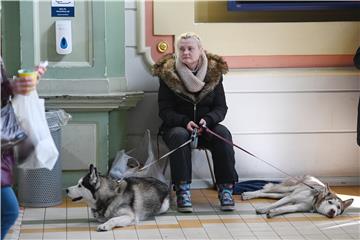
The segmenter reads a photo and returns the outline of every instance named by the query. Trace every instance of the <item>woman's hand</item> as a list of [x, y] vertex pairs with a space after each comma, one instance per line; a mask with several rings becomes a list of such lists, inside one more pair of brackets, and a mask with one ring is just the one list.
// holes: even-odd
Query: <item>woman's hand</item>
[[203, 127], [204, 125], [206, 128], [206, 121], [203, 119], [202, 118], [199, 122], [200, 128], [198, 134], [201, 135], [204, 130]]
[[195, 129], [193, 128], [199, 128], [199, 127], [195, 122], [192, 121], [188, 122], [188, 123], [186, 127], [189, 132], [191, 132]]
[[36, 67], [37, 76], [37, 80], [39, 80], [45, 73], [47, 69], [45, 69], [47, 68], [41, 65], [40, 65]]
[[34, 76], [25, 76], [23, 77], [16, 77], [13, 82], [12, 85], [12, 89], [15, 94], [19, 94], [26, 95], [30, 93], [30, 92], [34, 90], [37, 84], [37, 79], [34, 78]]
[[28, 94], [35, 89], [37, 85], [40, 78], [45, 74], [46, 70], [47, 70], [45, 66], [41, 66], [41, 63], [40, 65], [36, 67], [33, 75], [19, 76], [15, 77], [15, 79], [12, 85], [13, 93], [18, 94], [26, 95]]
[[188, 123], [186, 127], [189, 132], [191, 132], [195, 129], [193, 128], [197, 128], [199, 131], [198, 130], [198, 135], [201, 135], [202, 131], [203, 133], [203, 128], [201, 127], [199, 127], [199, 125], [202, 126], [206, 126], [206, 121], [203, 119], [201, 119], [198, 126], [195, 122], [191, 121]]

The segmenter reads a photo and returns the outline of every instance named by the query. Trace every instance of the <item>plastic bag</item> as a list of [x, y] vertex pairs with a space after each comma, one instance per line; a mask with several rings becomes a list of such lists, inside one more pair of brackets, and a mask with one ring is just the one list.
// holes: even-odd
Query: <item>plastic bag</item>
[[8, 102], [8, 104], [1, 108], [1, 149], [5, 149], [13, 147], [22, 141], [27, 138], [27, 136], [23, 129], [21, 127], [17, 119], [12, 106], [11, 102]]
[[147, 129], [144, 134], [142, 141], [140, 141], [137, 147], [127, 152], [123, 150], [118, 151], [114, 160], [111, 168], [109, 172], [110, 176], [111, 176], [117, 179], [121, 179], [125, 177], [133, 176], [142, 177], [153, 177], [163, 182], [166, 182], [162, 169], [160, 162], [156, 162], [157, 160], [154, 154], [153, 145], [151, 141], [151, 137], [150, 130]]
[[18, 167], [26, 169], [46, 168], [52, 170], [57, 160], [59, 153], [53, 140], [46, 120], [44, 100], [39, 98], [36, 91], [32, 91], [29, 95], [16, 95], [13, 100], [13, 106], [21, 126], [27, 134], [34, 147], [34, 149]]
[[134, 173], [137, 168], [138, 167], [132, 167], [128, 166], [128, 163], [130, 159], [132, 159], [133, 158], [126, 153], [125, 154], [125, 150], [122, 150], [118, 151], [112, 164], [112, 166], [109, 173], [113, 178], [120, 179], [134, 174]]

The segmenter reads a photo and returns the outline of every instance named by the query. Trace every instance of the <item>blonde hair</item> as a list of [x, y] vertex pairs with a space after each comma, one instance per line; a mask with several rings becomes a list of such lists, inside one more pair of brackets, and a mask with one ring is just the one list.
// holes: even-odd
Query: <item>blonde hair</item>
[[202, 48], [202, 42], [200, 36], [193, 32], [186, 32], [179, 35], [181, 36], [178, 37], [176, 46], [178, 47], [180, 40], [187, 39], [193, 39], [197, 42], [200, 49]]

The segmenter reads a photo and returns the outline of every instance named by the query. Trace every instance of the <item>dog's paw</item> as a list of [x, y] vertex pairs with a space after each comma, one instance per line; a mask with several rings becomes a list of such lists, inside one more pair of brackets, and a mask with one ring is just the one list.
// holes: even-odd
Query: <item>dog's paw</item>
[[98, 232], [107, 231], [111, 230], [111, 229], [108, 224], [104, 224], [106, 223], [99, 225], [97, 226], [97, 230]]
[[268, 214], [269, 211], [267, 209], [263, 208], [258, 208], [257, 210], [256, 208], [256, 213], [259, 214]]
[[282, 213], [280, 212], [275, 209], [271, 209], [271, 211], [270, 209], [266, 215], [267, 218], [272, 218], [279, 215], [280, 214]]
[[253, 198], [252, 193], [250, 192], [243, 192], [241, 195], [242, 200], [248, 200]]

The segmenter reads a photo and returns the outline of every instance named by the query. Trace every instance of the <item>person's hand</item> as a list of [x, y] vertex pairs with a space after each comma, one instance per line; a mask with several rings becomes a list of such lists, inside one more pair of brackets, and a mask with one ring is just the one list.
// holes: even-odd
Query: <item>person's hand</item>
[[47, 69], [46, 67], [40, 65], [36, 67], [35, 70], [37, 73], [37, 80], [39, 80], [45, 73]]
[[206, 121], [203, 119], [202, 118], [199, 122], [200, 128], [198, 134], [201, 135], [204, 130], [202, 127], [203, 126], [207, 127], [206, 126]]
[[19, 94], [26, 95], [30, 93], [30, 92], [34, 90], [37, 84], [37, 80], [33, 77], [35, 76], [24, 76], [22, 77], [15, 77], [15, 78], [12, 85], [12, 89], [15, 94]]
[[15, 77], [14, 81], [12, 85], [13, 91], [15, 94], [19, 94], [26, 95], [28, 94], [35, 89], [37, 85], [39, 80], [45, 73], [47, 69], [46, 70], [47, 63], [43, 64], [39, 64], [39, 65], [35, 67], [35, 70], [33, 75], [26, 74], [22, 77], [20, 73], [19, 76]]
[[187, 130], [190, 132], [191, 132], [195, 129], [193, 128], [199, 128], [199, 127], [195, 122], [191, 121], [186, 125]]

